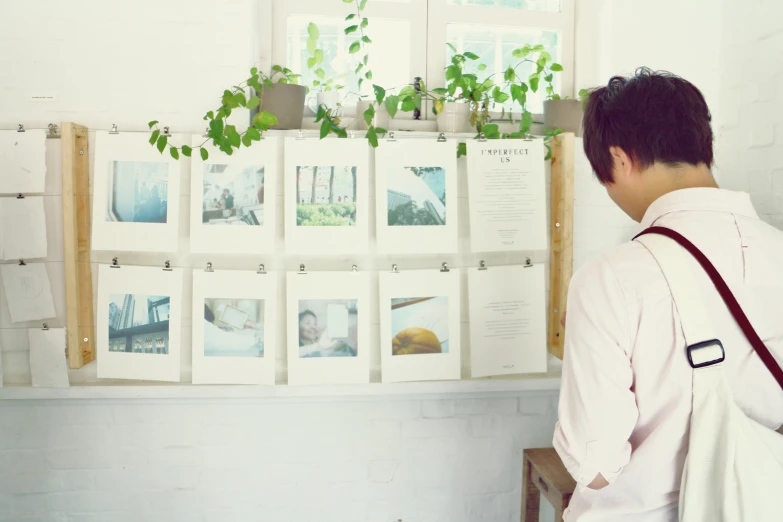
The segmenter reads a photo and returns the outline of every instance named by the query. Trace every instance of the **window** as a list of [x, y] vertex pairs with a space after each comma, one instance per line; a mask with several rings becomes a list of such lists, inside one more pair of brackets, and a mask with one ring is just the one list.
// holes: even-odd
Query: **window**
[[[520, 61], [512, 56], [513, 50], [526, 44], [542, 45], [565, 70], [555, 76], [555, 92], [573, 97], [574, 0], [368, 0], [364, 13], [369, 20], [367, 34], [372, 41], [368, 48], [372, 81], [365, 81], [359, 90], [359, 75], [355, 71], [363, 53], [350, 54], [349, 47], [361, 37], [357, 32], [345, 36], [346, 16], [356, 10], [355, 4], [334, 0], [259, 0], [261, 4], [261, 26], [273, 34], [261, 43], [266, 59], [261, 65], [282, 64], [302, 74], [302, 83], [315, 90], [323, 87], [312, 85], [320, 80], [308, 66], [308, 23], [314, 22], [319, 28], [318, 48], [325, 52], [321, 66], [327, 78], [336, 77], [334, 83], [345, 87], [344, 106], [354, 105], [361, 95], [371, 95], [373, 82], [388, 89], [412, 83], [415, 77], [421, 77], [430, 89], [445, 85], [444, 69], [452, 53], [446, 44], [452, 44], [460, 52], [471, 51], [482, 59], [469, 65], [475, 69], [480, 62], [485, 65], [481, 78], [497, 72], [498, 83], [502, 83], [502, 70]], [[543, 95], [528, 95], [530, 110], [535, 113], [542, 112]], [[523, 66], [518, 69], [519, 76], [526, 78], [532, 71]], [[429, 110], [422, 110], [422, 116], [430, 116]]]

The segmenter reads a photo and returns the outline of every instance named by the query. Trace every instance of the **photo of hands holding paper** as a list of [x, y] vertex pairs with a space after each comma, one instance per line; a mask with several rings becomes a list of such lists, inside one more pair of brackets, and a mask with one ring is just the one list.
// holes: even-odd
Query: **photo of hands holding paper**
[[299, 300], [298, 330], [299, 334], [299, 358], [324, 357], [355, 357], [357, 353], [357, 333], [358, 315], [356, 300], [319, 299]]
[[204, 355], [208, 357], [264, 357], [264, 301], [255, 299], [225, 299], [205, 298], [204, 303]]

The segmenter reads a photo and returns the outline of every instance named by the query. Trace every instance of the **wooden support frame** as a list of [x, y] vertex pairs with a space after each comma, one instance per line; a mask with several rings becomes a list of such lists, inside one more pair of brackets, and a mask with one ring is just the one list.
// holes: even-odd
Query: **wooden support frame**
[[90, 259], [91, 248], [90, 233], [91, 219], [89, 184], [88, 128], [69, 122], [63, 122], [61, 128], [62, 182], [65, 280], [66, 294], [66, 325], [69, 367], [76, 370], [95, 359], [95, 324], [94, 320], [92, 279]]
[[566, 310], [568, 289], [573, 269], [574, 149], [575, 137], [574, 133], [564, 133], [554, 138], [552, 144], [551, 173], [551, 224], [549, 276], [550, 280], [548, 318], [548, 351], [562, 360], [563, 356], [565, 329], [561, 322]]

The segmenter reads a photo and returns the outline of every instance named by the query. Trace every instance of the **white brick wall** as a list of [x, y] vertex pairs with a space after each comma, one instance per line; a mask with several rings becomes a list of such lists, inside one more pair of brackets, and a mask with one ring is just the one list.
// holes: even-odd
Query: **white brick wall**
[[[716, 151], [720, 184], [726, 188], [750, 192], [753, 203], [762, 219], [783, 230], [783, 62], [779, 58], [783, 53], [783, 3], [767, 0], [723, 0], [720, 82], [720, 103], [722, 118], [717, 132]], [[738, 61], [742, 61], [741, 72], [737, 67]]]
[[341, 522], [442, 521], [519, 521], [521, 490], [521, 453], [524, 448], [551, 445], [557, 394], [540, 392], [517, 396], [491, 396], [478, 398], [417, 400], [263, 401], [226, 402], [169, 400], [150, 403], [139, 401], [5, 401], [0, 404], [0, 520], [53, 522], [294, 521], [312, 520]]

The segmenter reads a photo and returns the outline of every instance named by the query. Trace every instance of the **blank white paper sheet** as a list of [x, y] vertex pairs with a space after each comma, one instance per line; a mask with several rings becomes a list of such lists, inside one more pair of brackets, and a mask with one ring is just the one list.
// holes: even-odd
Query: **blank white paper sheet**
[[47, 236], [44, 203], [44, 197], [29, 197], [15, 198], [10, 197], [0, 198], [0, 227], [2, 231], [0, 235], [0, 248], [2, 248], [2, 259], [13, 260], [43, 258], [47, 257]]
[[65, 328], [41, 329], [28, 329], [30, 357], [30, 363], [33, 387], [60, 388], [69, 388], [68, 369], [66, 354], [66, 332]]
[[46, 169], [45, 155], [46, 151], [46, 132], [41, 129], [22, 132], [12, 131], [0, 131], [0, 194], [39, 194], [44, 192]]
[[527, 267], [519, 266], [507, 266], [489, 267], [485, 270], [470, 269], [468, 274], [472, 377], [482, 377], [515, 374], [547, 372], [545, 294], [545, 272], [543, 263]]
[[45, 263], [32, 263], [23, 265], [15, 264], [8, 264], [0, 265], [0, 274], [2, 278], [4, 290], [12, 323], [16, 323], [54, 318], [56, 314], [49, 278]]

